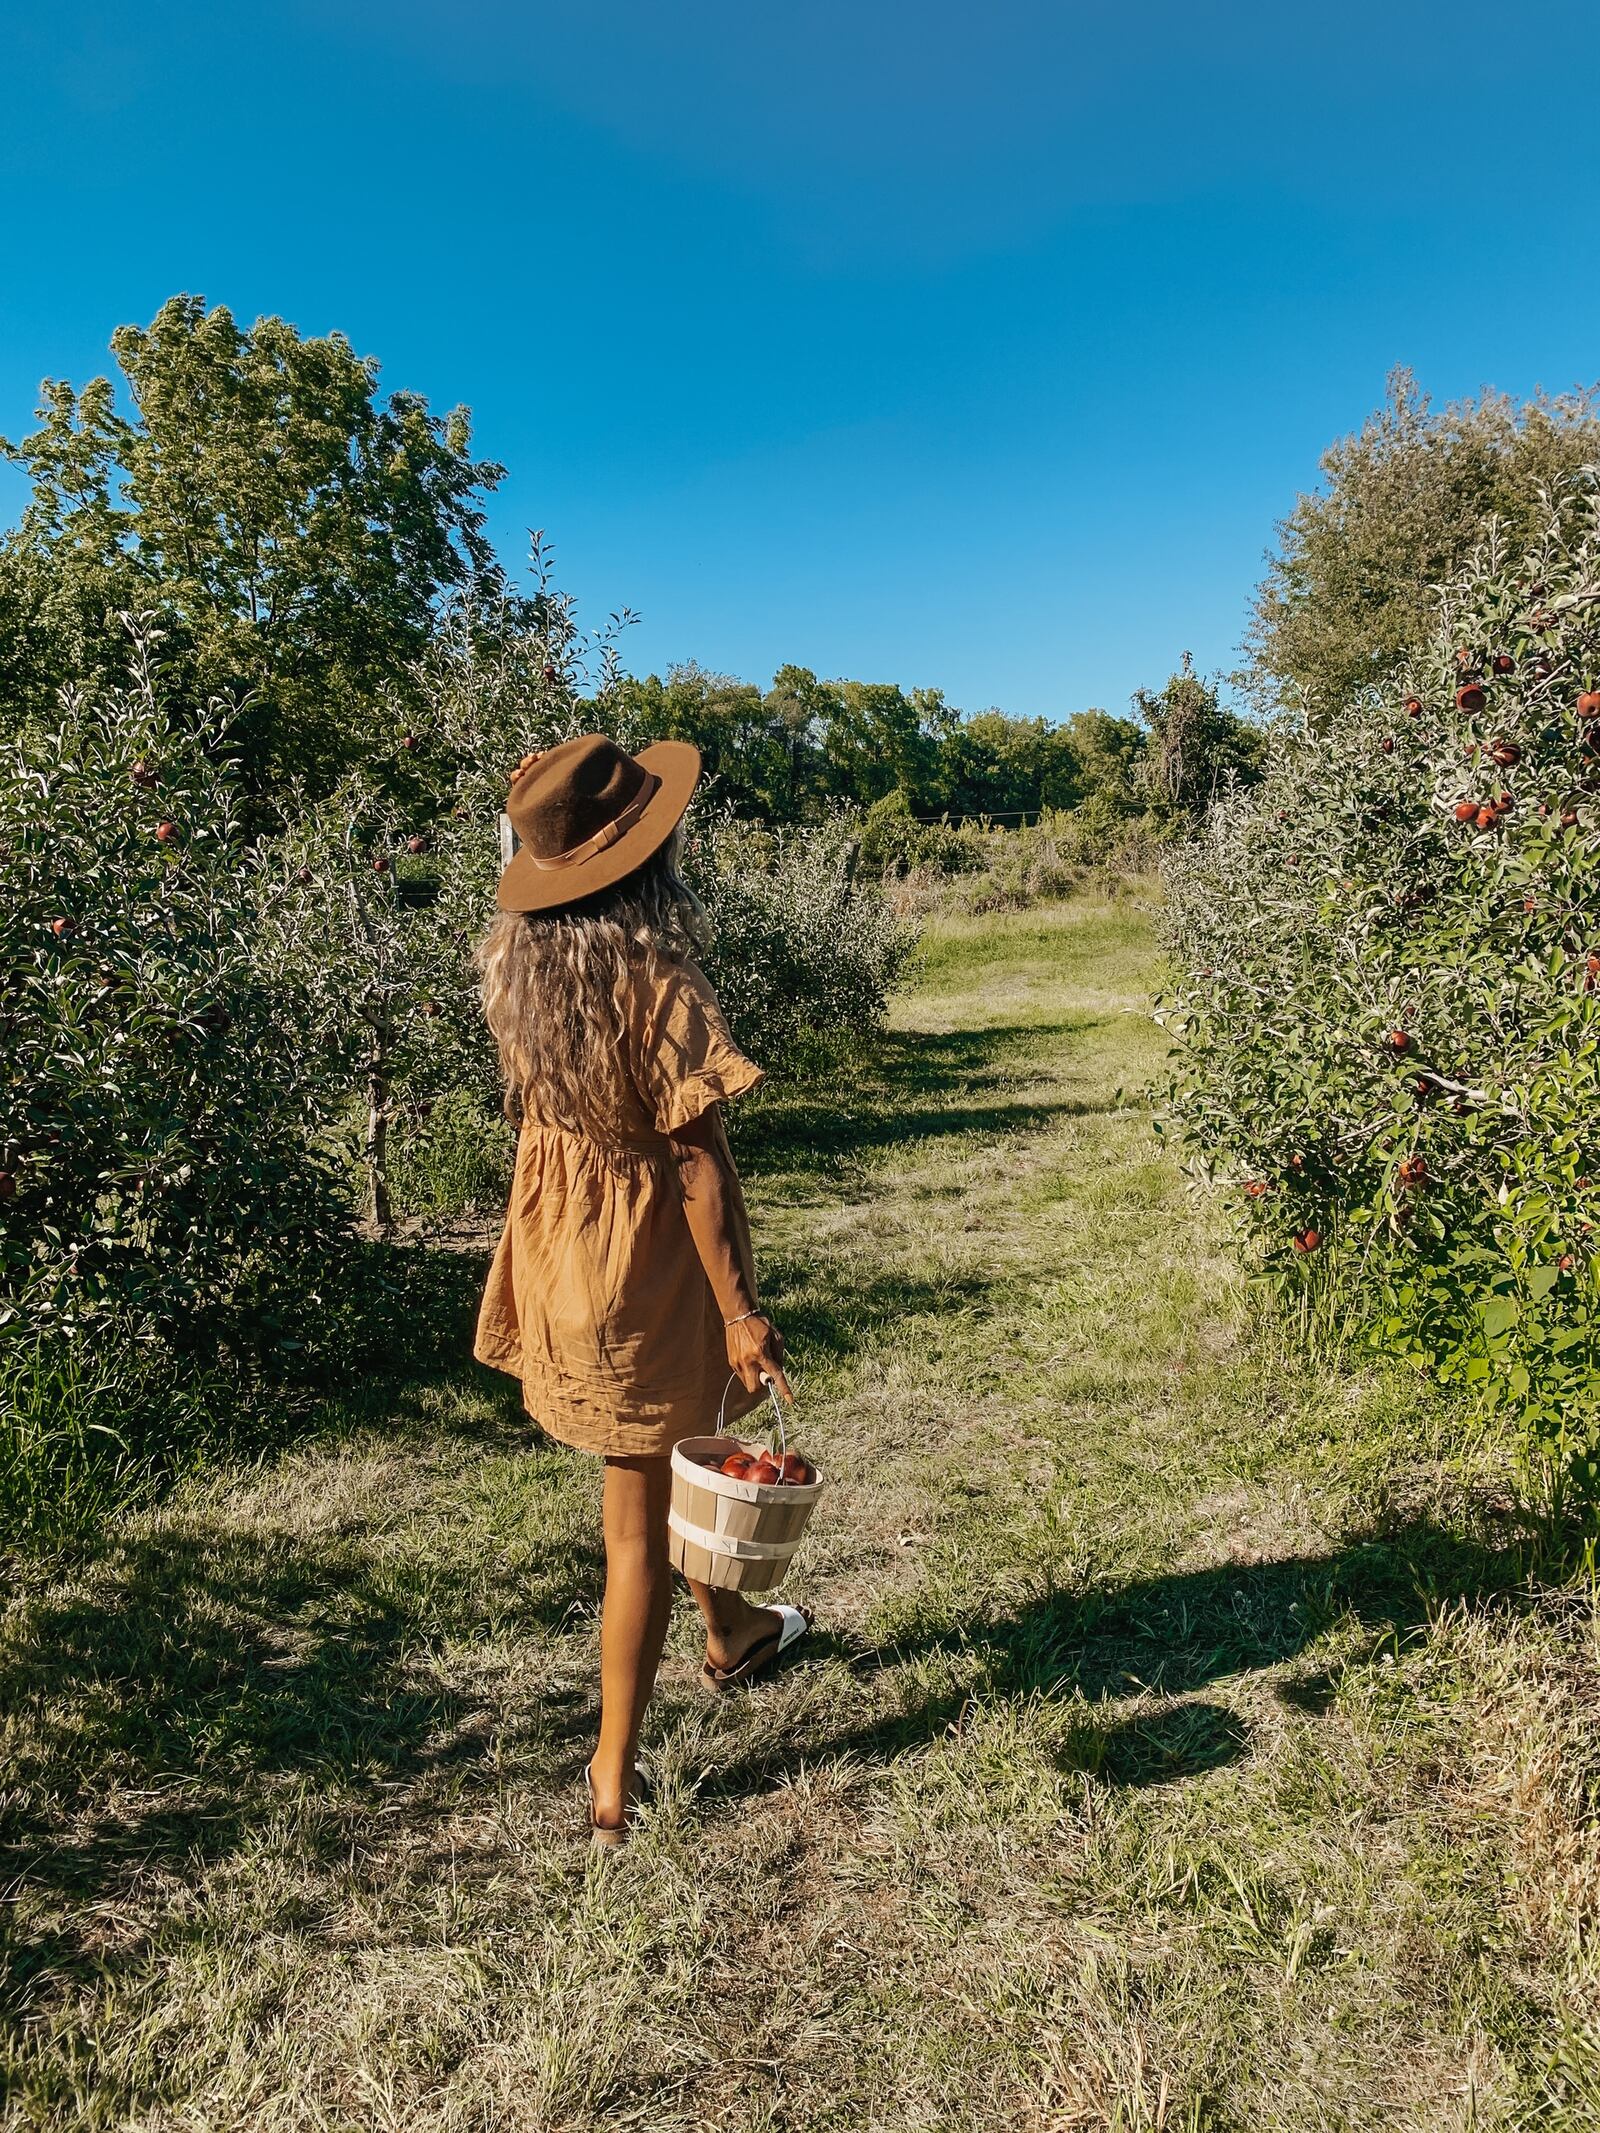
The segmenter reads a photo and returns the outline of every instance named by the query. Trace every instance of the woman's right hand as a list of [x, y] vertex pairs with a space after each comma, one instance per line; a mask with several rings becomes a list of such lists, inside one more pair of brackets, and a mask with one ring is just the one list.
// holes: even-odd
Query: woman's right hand
[[742, 1319], [726, 1328], [726, 1348], [730, 1367], [738, 1376], [747, 1391], [760, 1392], [764, 1380], [769, 1380], [784, 1399], [792, 1403], [794, 1396], [782, 1366], [785, 1352], [783, 1337], [771, 1320], [761, 1312]]

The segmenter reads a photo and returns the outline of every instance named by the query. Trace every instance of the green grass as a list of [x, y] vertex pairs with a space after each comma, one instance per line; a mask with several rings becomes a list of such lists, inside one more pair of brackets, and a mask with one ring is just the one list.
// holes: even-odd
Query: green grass
[[923, 2133], [923, 2129], [1573, 2129], [1600, 2124], [1595, 1612], [1583, 1594], [1531, 1590], [1491, 1473], [1404, 1384], [1298, 1360], [1241, 1285], [1216, 1211], [1192, 1200], [1156, 1145], [1139, 1092], [1160, 1061], [1148, 920], [1133, 903], [1088, 900], [936, 927], [885, 1044], [830, 1088], [762, 1096], [739, 1127], [771, 1297], [803, 1367], [802, 1433], [832, 1482], [792, 1586], [820, 1615], [809, 1661], [742, 1702], [702, 1700], [692, 1615], [680, 1608], [647, 1741], [659, 1802], [630, 1852], [596, 1860], [580, 1841], [600, 1580], [593, 1465], [529, 1439], [507, 1386], [480, 1373], [420, 1385], [399, 1409], [225, 1478], [198, 1479], [12, 1593], [0, 1641], [5, 2126], [55, 2129], [497, 2129]]

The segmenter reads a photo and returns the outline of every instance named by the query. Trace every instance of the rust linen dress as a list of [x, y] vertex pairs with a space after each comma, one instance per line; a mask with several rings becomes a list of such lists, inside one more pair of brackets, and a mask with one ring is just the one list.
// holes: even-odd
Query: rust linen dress
[[[713, 990], [697, 965], [660, 958], [653, 982], [641, 973], [629, 1004], [627, 1102], [616, 1139], [604, 1142], [528, 1117], [521, 1127], [509, 1207], [481, 1303], [474, 1350], [477, 1360], [520, 1378], [525, 1408], [551, 1436], [576, 1448], [613, 1456], [664, 1455], [680, 1438], [712, 1430], [729, 1375], [723, 1317], [689, 1231], [667, 1136], [759, 1082], [763, 1072], [736, 1048]], [[760, 1401], [736, 1382], [728, 1395], [728, 1416], [747, 1413]]]

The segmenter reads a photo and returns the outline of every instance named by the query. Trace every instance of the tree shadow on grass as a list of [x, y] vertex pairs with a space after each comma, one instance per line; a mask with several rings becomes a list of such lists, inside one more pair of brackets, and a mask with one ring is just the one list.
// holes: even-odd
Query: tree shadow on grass
[[883, 1333], [905, 1328], [911, 1321], [983, 1311], [996, 1284], [979, 1275], [954, 1275], [930, 1281], [897, 1275], [856, 1281], [846, 1288], [828, 1288], [820, 1294], [790, 1284], [781, 1265], [773, 1261], [766, 1290], [794, 1356], [807, 1360], [845, 1361]]
[[[379, 1557], [341, 1535], [260, 1531], [190, 1534], [178, 1529], [119, 1543], [74, 1588], [18, 1609], [0, 1660], [0, 1720], [10, 1720], [11, 1759], [0, 1801], [0, 1881], [13, 1899], [0, 1910], [0, 2013], [15, 2017], [110, 1961], [102, 1920], [122, 1902], [159, 1920], [164, 1906], [142, 1894], [155, 1874], [191, 1880], [243, 1848], [276, 1816], [315, 1793], [318, 1811], [303, 1818], [296, 1841], [307, 1864], [344, 1855], [368, 1817], [402, 1797], [410, 1819], [447, 1814], [461, 1791], [491, 1788], [490, 1763], [509, 1754], [564, 1767], [572, 1738], [592, 1720], [586, 1688], [556, 1688], [506, 1710], [442, 1680], [430, 1654], [441, 1640], [480, 1632], [487, 1614], [483, 1582], [470, 1566]], [[576, 1596], [598, 1597], [603, 1563], [597, 1535], [547, 1542], [509, 1595], [501, 1569], [494, 1611], [553, 1628], [573, 1612]], [[133, 1958], [119, 1931], [116, 1963]]]
[[[861, 1052], [815, 1083], [779, 1091], [734, 1114], [738, 1158], [755, 1173], [811, 1174], [838, 1171], [870, 1154], [970, 1133], [1001, 1134], [1035, 1130], [1054, 1119], [1114, 1109], [1114, 1104], [1051, 1099], [1018, 1100], [1018, 1084], [1036, 1082], [1039, 1042], [1051, 1032], [1037, 1025], [1013, 1024], [950, 1032], [895, 1032], [864, 1041]], [[1074, 1027], [1094, 1027], [1092, 1017]]]
[[[1279, 1688], [1284, 1700], [1314, 1718], [1336, 1699], [1339, 1678], [1420, 1629], [1440, 1606], [1493, 1599], [1509, 1609], [1535, 1604], [1522, 1582], [1525, 1557], [1521, 1546], [1476, 1541], [1424, 1518], [1353, 1540], [1335, 1554], [1215, 1568], [1050, 1594], [1008, 1615], [944, 1623], [866, 1650], [819, 1632], [809, 1642], [816, 1661], [834, 1657], [868, 1680], [881, 1676], [891, 1708], [863, 1721], [851, 1715], [831, 1727], [808, 1705], [801, 1723], [721, 1765], [706, 1786], [711, 1795], [741, 1798], [827, 1759], [883, 1764], [959, 1727], [972, 1704], [1076, 1696], [1102, 1706], [1136, 1694], [1171, 1699], [1158, 1717], [1142, 1711], [1075, 1742], [1065, 1760], [1114, 1784], [1146, 1783], [1217, 1767], [1247, 1752], [1247, 1732], [1221, 1705], [1184, 1700], [1216, 1682], [1290, 1663], [1329, 1631], [1354, 1621], [1368, 1634], [1364, 1653], [1333, 1671]], [[957, 1681], [915, 1688], [918, 1663], [942, 1654], [964, 1661]], [[859, 1702], [846, 1698], [840, 1710], [858, 1712]]]
[[1207, 1699], [1191, 1699], [1141, 1714], [1096, 1733], [1093, 1759], [1086, 1763], [1080, 1752], [1063, 1758], [1067, 1768], [1088, 1770], [1108, 1786], [1128, 1789], [1192, 1778], [1242, 1759], [1248, 1752], [1250, 1735], [1237, 1713]]

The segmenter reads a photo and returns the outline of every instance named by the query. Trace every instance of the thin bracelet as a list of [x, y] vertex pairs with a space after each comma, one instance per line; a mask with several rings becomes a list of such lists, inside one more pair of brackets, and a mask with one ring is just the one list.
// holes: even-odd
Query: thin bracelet
[[765, 1313], [759, 1309], [754, 1309], [738, 1316], [724, 1321], [725, 1330], [753, 1318], [764, 1317]]

